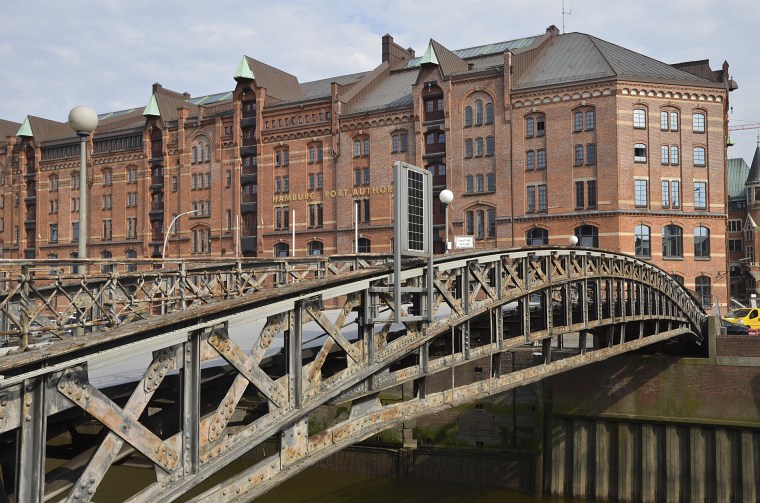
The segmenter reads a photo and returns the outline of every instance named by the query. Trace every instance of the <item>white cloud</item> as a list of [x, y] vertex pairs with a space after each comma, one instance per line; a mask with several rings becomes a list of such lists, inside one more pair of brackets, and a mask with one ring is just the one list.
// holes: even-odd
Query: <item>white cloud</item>
[[[434, 4], [404, 0], [284, 0], [268, 3], [233, 0], [215, 3], [198, 0], [137, 0], [71, 1], [36, 0], [34, 13], [20, 1], [4, 5], [4, 25], [0, 35], [0, 117], [19, 122], [28, 114], [64, 121], [71, 106], [86, 102], [100, 112], [145, 105], [153, 82], [198, 96], [233, 89], [232, 74], [244, 54], [289, 72], [306, 81], [369, 70], [380, 64], [381, 36], [389, 32], [396, 42], [421, 54], [432, 37], [452, 50], [540, 34], [552, 23], [562, 29], [562, 0], [469, 0], [440, 0]], [[735, 110], [731, 118], [760, 122], [760, 67], [756, 63], [760, 18], [753, 0], [640, 0], [636, 2], [610, 2], [606, 0], [565, 0], [565, 31], [586, 33], [668, 63], [690, 60], [708, 59], [715, 70], [727, 59], [741, 88], [730, 97]], [[754, 134], [736, 133], [739, 143], [730, 154], [751, 159], [755, 144]]]

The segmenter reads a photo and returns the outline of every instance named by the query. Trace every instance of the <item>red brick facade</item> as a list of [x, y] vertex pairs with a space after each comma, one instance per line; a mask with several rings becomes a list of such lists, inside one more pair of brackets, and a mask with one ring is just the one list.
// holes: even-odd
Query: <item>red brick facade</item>
[[[141, 111], [105, 118], [89, 141], [91, 189], [90, 255], [160, 257], [165, 231], [169, 231], [167, 257], [252, 255], [257, 256], [353, 253], [358, 229], [359, 251], [390, 253], [393, 229], [392, 162], [400, 160], [433, 170], [435, 195], [446, 187], [455, 195], [449, 209], [450, 235], [474, 235], [477, 249], [525, 247], [529, 238], [563, 246], [574, 233], [580, 244], [637, 255], [682, 278], [685, 286], [705, 296], [705, 302], [727, 301], [726, 198], [726, 114], [728, 106], [727, 66], [715, 73], [704, 63], [692, 63], [688, 72], [658, 62], [663, 76], [633, 76], [619, 70], [609, 75], [566, 76], [553, 79], [531, 75], [551, 60], [556, 45], [577, 43], [581, 34], [562, 35], [553, 27], [524, 47], [469, 56], [467, 50], [454, 53], [433, 42], [422, 59], [384, 37], [382, 64], [371, 72], [300, 85], [292, 75], [247, 58], [241, 64], [232, 95], [206, 102], [153, 86], [158, 112]], [[63, 259], [76, 249], [71, 223], [79, 219], [71, 201], [79, 191], [70, 187], [79, 157], [48, 158], [44, 149], [72, 144], [74, 136], [42, 138], [35, 130], [33, 136], [10, 137], [0, 164], [8, 179], [0, 188], [4, 197], [2, 239], [5, 257], [56, 255]], [[98, 141], [139, 135], [140, 148], [98, 148]], [[443, 251], [444, 208], [436, 203], [434, 213], [436, 250]], [[180, 218], [177, 232], [168, 228], [175, 215], [196, 211]], [[58, 223], [57, 242], [50, 238], [50, 223]], [[57, 193], [50, 188], [49, 176], [59, 176]], [[30, 199], [29, 180], [36, 182], [36, 195]], [[637, 246], [636, 230], [649, 229]], [[674, 233], [663, 244], [663, 227]], [[57, 198], [59, 211], [47, 211]], [[23, 153], [30, 151], [34, 169]]]

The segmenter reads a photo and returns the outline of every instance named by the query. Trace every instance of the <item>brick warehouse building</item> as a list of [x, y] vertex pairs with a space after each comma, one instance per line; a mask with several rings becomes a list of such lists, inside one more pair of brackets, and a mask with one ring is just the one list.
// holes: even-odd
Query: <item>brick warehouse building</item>
[[[427, 168], [434, 172], [435, 193], [448, 187], [455, 195], [449, 209], [450, 235], [474, 235], [477, 249], [568, 243], [569, 235], [579, 236], [579, 246], [596, 246], [645, 258], [671, 272], [710, 303], [716, 297], [727, 302], [726, 214], [726, 155], [728, 92], [737, 87], [728, 77], [728, 64], [713, 72], [706, 60], [669, 65], [583, 33], [560, 34], [552, 25], [543, 35], [452, 51], [432, 39], [421, 57], [383, 36], [380, 66], [370, 71], [302, 83], [289, 73], [245, 56], [237, 68], [233, 91], [195, 98], [154, 85], [147, 106], [103, 115], [89, 142], [90, 257], [160, 257], [165, 231], [169, 232], [167, 257], [353, 253], [356, 226], [359, 252], [390, 252], [392, 231], [392, 163], [397, 159]], [[79, 143], [68, 125], [30, 116], [21, 125], [0, 120], [0, 213], [0, 245], [4, 258], [77, 256]], [[444, 209], [435, 205], [436, 249], [443, 251]], [[168, 228], [175, 216], [189, 211], [175, 226]]]

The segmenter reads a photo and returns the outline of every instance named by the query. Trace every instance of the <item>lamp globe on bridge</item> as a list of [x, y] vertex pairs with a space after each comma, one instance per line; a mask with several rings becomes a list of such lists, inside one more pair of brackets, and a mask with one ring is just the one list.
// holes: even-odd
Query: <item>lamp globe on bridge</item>
[[68, 123], [78, 135], [87, 135], [94, 131], [98, 124], [98, 117], [95, 111], [91, 108], [85, 105], [80, 105], [73, 108], [70, 112], [68, 118]]
[[579, 241], [577, 236], [573, 235], [571, 235], [568, 240], [570, 245], [571, 246], [575, 246], [577, 245]]

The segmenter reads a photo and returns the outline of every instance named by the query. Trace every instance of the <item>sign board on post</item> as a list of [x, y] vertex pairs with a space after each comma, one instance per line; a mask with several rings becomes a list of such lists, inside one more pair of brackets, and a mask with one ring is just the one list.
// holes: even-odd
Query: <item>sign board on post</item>
[[454, 241], [454, 247], [458, 249], [474, 249], [474, 236], [455, 236]]

